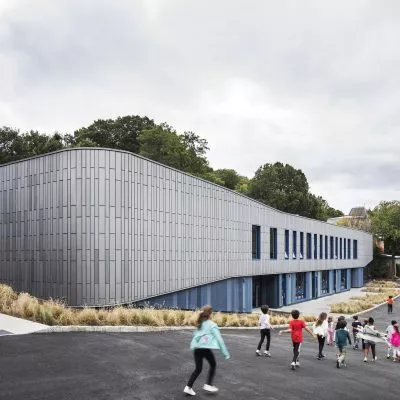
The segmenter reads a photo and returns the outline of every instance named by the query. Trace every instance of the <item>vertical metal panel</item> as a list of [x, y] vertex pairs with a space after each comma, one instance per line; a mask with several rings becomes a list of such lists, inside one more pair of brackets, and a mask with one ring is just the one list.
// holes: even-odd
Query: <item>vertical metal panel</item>
[[[106, 149], [75, 149], [55, 153], [6, 165], [0, 167], [0, 280], [19, 290], [26, 290], [35, 295], [63, 297], [72, 305], [101, 305], [133, 301], [240, 276], [246, 276], [348, 268], [358, 268], [367, 264], [372, 258], [372, 239], [369, 234], [279, 212], [233, 192], [133, 155]], [[284, 229], [343, 238], [358, 241], [358, 259], [320, 259], [316, 260], [284, 259]], [[253, 224], [261, 226], [261, 260], [251, 260], [251, 228]], [[269, 260], [269, 227], [276, 227], [278, 231], [278, 260]], [[210, 299], [210, 292], [204, 288], [195, 293], [201, 300]], [[192, 297], [188, 298], [188, 305], [193, 301]], [[353, 281], [361, 281], [358, 275]]]

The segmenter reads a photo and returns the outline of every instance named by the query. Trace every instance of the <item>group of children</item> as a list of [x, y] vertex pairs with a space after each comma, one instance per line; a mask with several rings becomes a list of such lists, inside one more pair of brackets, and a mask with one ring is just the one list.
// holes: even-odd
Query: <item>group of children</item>
[[[293, 358], [290, 366], [293, 371], [300, 366], [300, 351], [303, 340], [303, 329], [318, 340], [318, 360], [325, 358], [323, 351], [325, 342], [329, 345], [335, 343], [338, 350], [336, 363], [337, 369], [346, 366], [346, 350], [347, 344], [352, 345], [350, 333], [344, 315], [338, 318], [335, 327], [332, 317], [328, 317], [324, 312], [320, 314], [317, 320], [310, 329], [303, 320], [299, 319], [301, 313], [297, 310], [292, 310], [291, 314], [292, 318], [286, 330], [280, 330], [279, 335], [290, 331], [293, 348]], [[216, 324], [210, 320], [213, 309], [209, 306], [204, 306], [200, 312], [196, 331], [193, 336], [190, 347], [194, 351], [195, 368], [184, 390], [185, 394], [193, 396], [196, 394], [192, 388], [195, 381], [202, 371], [203, 359], [207, 360], [210, 366], [206, 383], [202, 389], [213, 394], [219, 390], [212, 384], [215, 373], [216, 363], [212, 349], [219, 349], [227, 360], [230, 356]], [[353, 349], [359, 349], [361, 337], [364, 362], [368, 361], [369, 349], [372, 353], [372, 360], [376, 362], [376, 342], [385, 337], [388, 346], [387, 359], [393, 357], [393, 361], [400, 361], [400, 330], [397, 321], [393, 320], [384, 334], [375, 329], [373, 317], [366, 319], [363, 323], [358, 320], [358, 316], [354, 316], [352, 324], [353, 344]], [[260, 338], [255, 355], [271, 357], [270, 349], [272, 324], [271, 326], [268, 306], [264, 304], [261, 308], [261, 314], [259, 318]], [[261, 348], [266, 338], [266, 347], [264, 353], [261, 353]]]

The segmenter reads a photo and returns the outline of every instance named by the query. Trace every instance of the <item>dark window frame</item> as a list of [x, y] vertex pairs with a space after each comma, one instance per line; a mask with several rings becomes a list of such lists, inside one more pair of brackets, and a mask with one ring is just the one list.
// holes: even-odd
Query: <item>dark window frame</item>
[[260, 247], [261, 241], [261, 230], [259, 225], [252, 225], [252, 259], [255, 260], [260, 260], [261, 258], [261, 251]]

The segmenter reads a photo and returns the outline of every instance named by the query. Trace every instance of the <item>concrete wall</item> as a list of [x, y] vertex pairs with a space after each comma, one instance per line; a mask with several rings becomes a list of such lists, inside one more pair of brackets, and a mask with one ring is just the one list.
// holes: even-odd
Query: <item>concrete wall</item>
[[[104, 149], [70, 149], [17, 162], [0, 167], [0, 280], [11, 285], [17, 290], [27, 291], [41, 298], [62, 297], [71, 305], [108, 305], [134, 302], [237, 277], [363, 267], [372, 259], [372, 236], [366, 233], [280, 212], [232, 191], [126, 152]], [[284, 229], [290, 229], [290, 248], [292, 252], [292, 231], [303, 232], [306, 241], [307, 232], [358, 240], [358, 259], [306, 259], [304, 242], [304, 258], [284, 257]], [[261, 233], [261, 259], [252, 260], [252, 225], [259, 225]], [[278, 228], [277, 259], [270, 259], [269, 248], [270, 227]], [[301, 241], [297, 238], [297, 255]]]

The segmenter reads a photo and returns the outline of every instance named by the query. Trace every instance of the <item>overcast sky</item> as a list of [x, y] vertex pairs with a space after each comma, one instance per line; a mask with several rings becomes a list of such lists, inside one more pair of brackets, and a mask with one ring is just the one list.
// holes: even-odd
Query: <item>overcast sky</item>
[[348, 212], [352, 206], [365, 205], [373, 208], [380, 200], [400, 199], [400, 1], [334, 1], [168, 0], [29, 0], [0, 0], [0, 124], [24, 129], [35, 129], [50, 133], [54, 131], [71, 132], [100, 118], [111, 118], [131, 114], [151, 117], [157, 122], [165, 121], [180, 131], [192, 130], [208, 140], [211, 149], [208, 155], [212, 168], [235, 168], [239, 173], [251, 177], [261, 164], [281, 161], [303, 170], [314, 193], [323, 196], [333, 206]]

